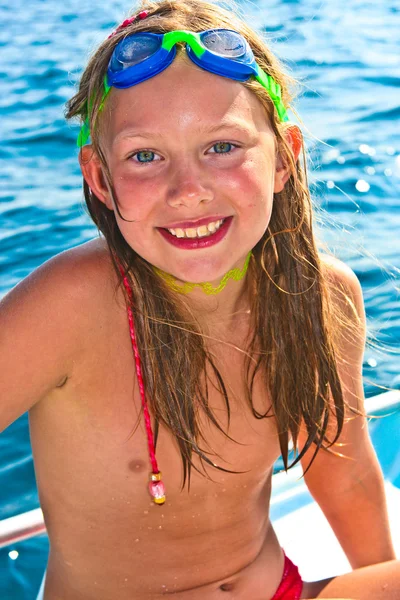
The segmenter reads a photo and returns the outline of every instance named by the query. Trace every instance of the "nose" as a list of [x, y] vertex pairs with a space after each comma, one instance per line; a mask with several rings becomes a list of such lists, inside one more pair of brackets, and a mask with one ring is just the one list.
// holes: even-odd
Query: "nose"
[[167, 201], [170, 206], [175, 208], [182, 207], [193, 208], [202, 203], [208, 203], [212, 201], [214, 197], [214, 193], [211, 184], [206, 181], [205, 177], [200, 168], [186, 161], [185, 164], [178, 167], [170, 174], [170, 178], [167, 196]]

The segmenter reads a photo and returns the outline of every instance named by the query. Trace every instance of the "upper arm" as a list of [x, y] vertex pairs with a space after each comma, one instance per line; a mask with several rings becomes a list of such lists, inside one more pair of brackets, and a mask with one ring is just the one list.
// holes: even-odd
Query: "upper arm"
[[[305, 477], [306, 483], [314, 496], [318, 496], [319, 490], [327, 486], [336, 486], [337, 491], [350, 488], [360, 476], [360, 471], [376, 467], [376, 459], [369, 435], [366, 418], [354, 411], [364, 412], [364, 397], [362, 373], [366, 334], [366, 321], [362, 290], [360, 283], [354, 272], [346, 265], [340, 261], [329, 257], [324, 264], [330, 287], [331, 299], [339, 309], [338, 315], [343, 314], [345, 319], [334, 324], [338, 350], [337, 367], [345, 403], [345, 420], [342, 432], [338, 440], [331, 448], [332, 452], [320, 450]], [[303, 470], [307, 470], [316, 448], [311, 446], [302, 461]], [[299, 437], [299, 450], [303, 447], [307, 438], [307, 432], [302, 428]]]
[[81, 342], [83, 323], [83, 273], [78, 269], [79, 258], [71, 251], [67, 251], [48, 261], [20, 283], [0, 301], [0, 432], [43, 398], [53, 389], [61, 384], [71, 374]]

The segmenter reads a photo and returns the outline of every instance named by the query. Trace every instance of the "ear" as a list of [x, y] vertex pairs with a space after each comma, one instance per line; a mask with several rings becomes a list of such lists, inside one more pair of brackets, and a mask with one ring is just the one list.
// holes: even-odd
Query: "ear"
[[[284, 132], [284, 136], [292, 151], [294, 162], [297, 162], [302, 146], [302, 133], [298, 126], [294, 125], [290, 125]], [[276, 162], [274, 193], [278, 193], [282, 191], [291, 174], [290, 167], [283, 162], [282, 158], [279, 153]]]
[[92, 145], [90, 144], [81, 148], [79, 155], [79, 162], [83, 176], [89, 186], [98, 199], [106, 205], [111, 211], [113, 207], [111, 195], [103, 170], [101, 162]]

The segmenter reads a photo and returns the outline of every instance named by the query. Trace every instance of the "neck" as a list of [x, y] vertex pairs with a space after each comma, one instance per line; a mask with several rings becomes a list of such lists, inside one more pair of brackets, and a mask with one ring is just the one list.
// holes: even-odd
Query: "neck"
[[201, 288], [206, 295], [215, 295], [220, 293], [226, 286], [227, 282], [231, 279], [237, 281], [242, 280], [246, 274], [252, 254], [251, 250], [247, 256], [243, 267], [241, 268], [236, 267], [228, 271], [222, 278], [217, 285], [213, 285], [211, 282], [193, 283], [186, 282], [182, 283], [178, 283], [178, 280], [173, 276], [155, 267], [154, 268], [155, 272], [162, 278], [173, 291], [182, 294], [187, 294], [193, 291], [194, 288]]
[[249, 252], [243, 264], [230, 270], [218, 281], [195, 283], [184, 282], [167, 273], [155, 268], [157, 273], [167, 284], [170, 289], [183, 296], [188, 305], [195, 313], [200, 323], [213, 330], [226, 331], [236, 327], [239, 320], [248, 319], [250, 304], [249, 285], [250, 275], [247, 271], [253, 255]]

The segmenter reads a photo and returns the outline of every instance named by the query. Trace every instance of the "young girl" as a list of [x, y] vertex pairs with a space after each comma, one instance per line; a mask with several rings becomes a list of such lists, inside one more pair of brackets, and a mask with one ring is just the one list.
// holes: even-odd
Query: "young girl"
[[[299, 164], [303, 135], [289, 120], [289, 80], [263, 41], [234, 14], [199, 0], [144, 2], [139, 11], [117, 28], [92, 57], [68, 109], [68, 118], [79, 116], [83, 125], [78, 139], [87, 207], [102, 237], [53, 258], [13, 290], [1, 303], [1, 429], [28, 410], [39, 495], [51, 543], [44, 600], [147, 600], [173, 595], [183, 600], [256, 600], [313, 598], [400, 599], [400, 575], [390, 538], [381, 472], [369, 438], [363, 410], [362, 361], [365, 337], [365, 320], [361, 288], [353, 272], [341, 262], [319, 252], [313, 236], [311, 203], [304, 165]], [[294, 462], [287, 453], [290, 440], [304, 469], [307, 485], [327, 517], [355, 571], [321, 582], [304, 582], [280, 546], [268, 516], [273, 464], [281, 454], [287, 469]]]

